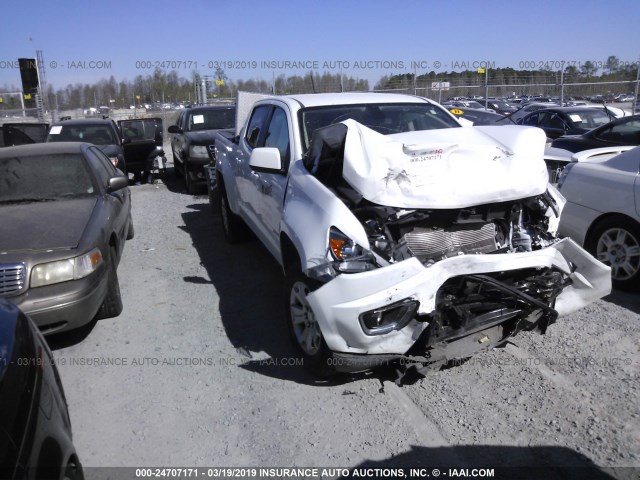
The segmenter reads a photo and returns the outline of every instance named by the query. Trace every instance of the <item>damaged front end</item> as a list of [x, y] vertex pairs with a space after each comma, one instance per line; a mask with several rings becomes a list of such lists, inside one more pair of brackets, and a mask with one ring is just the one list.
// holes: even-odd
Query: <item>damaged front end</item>
[[[506, 145], [481, 132], [471, 134], [487, 157], [485, 163], [499, 176], [508, 173], [514, 176], [512, 184], [525, 186], [519, 189], [497, 183], [486, 177], [477, 177], [475, 182], [484, 182], [484, 190], [473, 184], [473, 178], [461, 172], [461, 183], [469, 185], [466, 195], [449, 196], [442, 201], [424, 186], [426, 179], [443, 188], [424, 165], [411, 169], [412, 150], [429, 163], [437, 162], [440, 179], [449, 179], [462, 162], [454, 154], [461, 149], [446, 143], [448, 133], [437, 132], [438, 147], [402, 145], [402, 134], [385, 140], [359, 126], [345, 122], [318, 133], [304, 167], [330, 191], [341, 206], [334, 210], [347, 209], [351, 218], [344, 221], [334, 218], [323, 223], [328, 235], [322, 261], [316, 257], [305, 273], [321, 285], [307, 296], [328, 346], [341, 361], [342, 370], [354, 370], [387, 363], [392, 358], [419, 370], [438, 367], [506, 342], [520, 331], [536, 330], [542, 333], [562, 315], [576, 310], [610, 292], [610, 270], [569, 239], [558, 240], [556, 232], [564, 200], [555, 188], [548, 186], [542, 155], [533, 154], [539, 165], [524, 164], [520, 171], [512, 166], [523, 161], [518, 152], [528, 145]], [[408, 159], [405, 167], [395, 154], [408, 184], [398, 186], [398, 177], [384, 179], [375, 189], [363, 179], [379, 166], [371, 159], [349, 158], [349, 152], [359, 151], [349, 143], [349, 134], [363, 144], [361, 148], [390, 153], [400, 144]], [[417, 140], [417, 134], [426, 132], [412, 132], [411, 140]], [[379, 187], [394, 182], [388, 190]], [[361, 169], [359, 178], [352, 172]]]

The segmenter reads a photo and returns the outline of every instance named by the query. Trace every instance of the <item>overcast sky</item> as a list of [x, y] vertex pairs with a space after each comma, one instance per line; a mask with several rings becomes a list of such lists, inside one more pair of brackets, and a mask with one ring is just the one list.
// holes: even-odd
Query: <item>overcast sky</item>
[[640, 55], [640, 1], [539, 1], [527, 3], [513, 0], [453, 1], [288, 1], [121, 0], [96, 2], [83, 0], [37, 1], [27, 3], [3, 2], [0, 32], [0, 87], [21, 86], [17, 58], [32, 58], [42, 49], [47, 81], [59, 89], [69, 83], [88, 82], [113, 75], [118, 81], [152, 73], [156, 64], [189, 79], [192, 70], [209, 75], [217, 63], [231, 79], [270, 78], [280, 75], [303, 74], [313, 69], [345, 74], [370, 80], [372, 86], [380, 76], [401, 73], [473, 69], [485, 62], [490, 66], [534, 69], [546, 63], [558, 71], [562, 60], [578, 65], [588, 60], [603, 64], [609, 55], [616, 55], [622, 62], [637, 62]]

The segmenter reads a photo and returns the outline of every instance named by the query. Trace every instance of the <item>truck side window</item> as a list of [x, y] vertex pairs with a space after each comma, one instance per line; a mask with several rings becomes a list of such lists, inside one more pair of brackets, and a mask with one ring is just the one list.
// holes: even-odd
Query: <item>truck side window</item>
[[254, 148], [258, 146], [258, 142], [260, 138], [260, 135], [264, 127], [272, 105], [262, 105], [255, 108], [250, 119], [245, 136], [246, 140], [250, 147]]
[[278, 148], [283, 165], [287, 164], [289, 152], [289, 131], [286, 113], [280, 108], [276, 108], [273, 114], [266, 134], [264, 146]]

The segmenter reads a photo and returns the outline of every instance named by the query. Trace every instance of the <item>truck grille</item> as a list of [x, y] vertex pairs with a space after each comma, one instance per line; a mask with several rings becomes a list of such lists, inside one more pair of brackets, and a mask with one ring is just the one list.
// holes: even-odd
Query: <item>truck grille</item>
[[26, 269], [24, 264], [20, 263], [16, 264], [0, 264], [0, 297], [18, 292], [25, 288], [26, 284]]

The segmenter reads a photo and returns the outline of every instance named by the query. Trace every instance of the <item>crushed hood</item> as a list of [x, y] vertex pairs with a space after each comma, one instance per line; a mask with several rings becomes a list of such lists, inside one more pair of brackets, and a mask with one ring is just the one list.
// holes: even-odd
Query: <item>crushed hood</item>
[[441, 129], [382, 135], [353, 120], [341, 122], [348, 128], [344, 145], [343, 178], [366, 199], [377, 204], [405, 208], [460, 208], [489, 203], [514, 200], [544, 193], [548, 183], [548, 172], [543, 158], [546, 136], [541, 129], [518, 126], [495, 126]]

